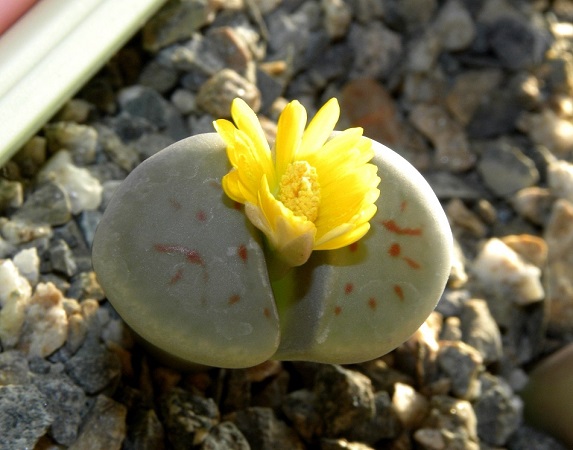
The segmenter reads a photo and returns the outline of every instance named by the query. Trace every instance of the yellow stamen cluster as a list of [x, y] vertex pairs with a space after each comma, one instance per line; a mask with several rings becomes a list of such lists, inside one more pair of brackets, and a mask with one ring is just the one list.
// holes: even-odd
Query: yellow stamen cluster
[[296, 161], [289, 164], [280, 181], [277, 199], [280, 201], [296, 215], [304, 218], [307, 220], [314, 222], [318, 215], [318, 210], [320, 202], [320, 187], [316, 170], [305, 161]]

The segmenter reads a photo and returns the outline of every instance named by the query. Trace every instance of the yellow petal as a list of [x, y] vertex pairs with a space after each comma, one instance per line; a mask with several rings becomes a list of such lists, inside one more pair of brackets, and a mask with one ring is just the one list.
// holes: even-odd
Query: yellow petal
[[249, 198], [254, 198], [259, 187], [261, 177], [266, 173], [265, 162], [255, 148], [249, 136], [243, 132], [233, 127], [234, 131], [234, 135], [233, 142], [227, 146], [227, 154], [232, 166], [237, 170], [239, 179], [242, 185], [250, 194]]
[[293, 160], [300, 145], [307, 117], [305, 108], [297, 101], [293, 101], [287, 105], [279, 117], [275, 147], [275, 161], [278, 181], [285, 172], [287, 167]]
[[371, 203], [363, 205], [363, 207], [360, 211], [357, 218], [356, 219], [356, 224], [362, 224], [368, 222], [373, 218], [377, 211], [377, 206], [374, 204]]
[[336, 98], [332, 98], [324, 105], [319, 110], [309, 124], [304, 133], [300, 147], [299, 154], [296, 156], [300, 159], [306, 159], [306, 156], [321, 148], [332, 133], [339, 118], [340, 112], [340, 108]]
[[[248, 143], [253, 159], [260, 165], [262, 172], [266, 173], [271, 184], [276, 183], [272, 158], [270, 148], [261, 125], [255, 112], [240, 97], [233, 100], [231, 108], [231, 115], [244, 141]], [[261, 179], [258, 176], [257, 180]]]
[[219, 119], [213, 122], [213, 124], [215, 129], [219, 135], [224, 141], [227, 146], [235, 144], [234, 143], [236, 127], [229, 121], [225, 119]]
[[[350, 222], [352, 217], [356, 215], [365, 205], [374, 203], [379, 195], [379, 190], [375, 187], [379, 183], [379, 179], [375, 174], [375, 168], [369, 171], [365, 170], [359, 170], [357, 174], [349, 174], [340, 177], [339, 184], [333, 183], [321, 188], [322, 200], [316, 222], [315, 220], [316, 225], [319, 230], [332, 228], [341, 223]], [[374, 176], [371, 180], [365, 175], [361, 177], [360, 173], [370, 174], [374, 171]], [[370, 182], [365, 184], [365, 180]], [[344, 186], [343, 190], [339, 186]]]
[[240, 184], [239, 175], [238, 170], [234, 169], [227, 174], [222, 178], [222, 186], [224, 191], [231, 199], [240, 203], [245, 203], [247, 200], [241, 191], [239, 184]]
[[347, 165], [356, 166], [363, 165], [372, 159], [373, 153], [370, 141], [362, 137], [362, 129], [358, 128], [351, 128], [337, 135], [323, 146], [320, 150], [309, 156], [306, 160], [320, 172], [328, 174], [333, 170], [346, 171], [350, 169]]
[[233, 100], [231, 108], [231, 115], [238, 129], [247, 134], [251, 139], [254, 145], [261, 154], [268, 154], [270, 158], [270, 149], [261, 125], [255, 112], [250, 108], [246, 102], [239, 98]]
[[340, 236], [353, 230], [356, 227], [352, 224], [348, 223], [343, 223], [333, 228], [330, 229], [325, 233], [320, 230], [317, 231], [317, 237], [315, 243], [315, 249], [322, 249], [327, 243], [336, 238]]
[[[315, 250], [333, 250], [347, 246], [359, 240], [370, 230], [370, 223], [364, 223], [357, 227], [353, 227], [348, 231], [341, 233], [330, 239], [322, 238], [319, 244], [315, 245]], [[336, 228], [332, 234], [335, 234]], [[340, 229], [344, 229], [343, 225]]]

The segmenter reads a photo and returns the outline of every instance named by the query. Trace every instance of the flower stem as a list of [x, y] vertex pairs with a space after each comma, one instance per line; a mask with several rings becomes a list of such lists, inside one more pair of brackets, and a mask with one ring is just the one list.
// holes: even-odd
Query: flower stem
[[290, 271], [291, 271], [292, 267], [283, 260], [276, 252], [271, 249], [267, 243], [265, 251], [265, 255], [267, 263], [267, 267], [269, 278], [272, 283], [280, 280], [287, 276]]

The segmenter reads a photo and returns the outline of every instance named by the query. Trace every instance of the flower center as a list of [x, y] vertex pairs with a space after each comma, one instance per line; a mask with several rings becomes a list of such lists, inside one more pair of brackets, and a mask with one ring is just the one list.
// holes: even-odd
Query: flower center
[[303, 216], [308, 220], [314, 222], [317, 218], [320, 199], [320, 186], [318, 182], [318, 177], [315, 168], [305, 161], [296, 161], [289, 164], [285, 172], [280, 181], [277, 199], [283, 203], [288, 208], [297, 216]]

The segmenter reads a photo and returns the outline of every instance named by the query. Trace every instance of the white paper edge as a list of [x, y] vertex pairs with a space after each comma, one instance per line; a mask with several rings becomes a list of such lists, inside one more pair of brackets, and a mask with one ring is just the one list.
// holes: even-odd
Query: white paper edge
[[74, 95], [145, 22], [166, 0], [42, 0], [26, 14], [0, 38], [0, 167], [37, 132], [70, 97]]

